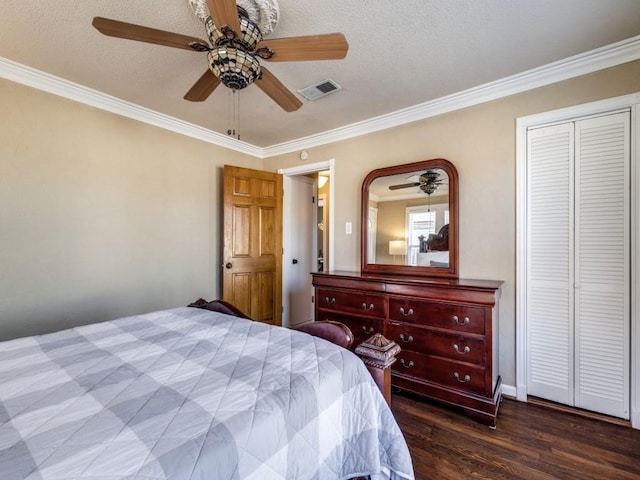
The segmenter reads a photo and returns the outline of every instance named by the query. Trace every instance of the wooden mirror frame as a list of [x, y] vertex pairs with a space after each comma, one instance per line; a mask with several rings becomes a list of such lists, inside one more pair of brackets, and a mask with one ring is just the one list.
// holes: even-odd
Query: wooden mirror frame
[[[361, 272], [369, 274], [391, 274], [427, 277], [441, 277], [458, 278], [458, 233], [459, 229], [458, 206], [458, 174], [456, 169], [450, 161], [440, 158], [381, 168], [371, 171], [365, 178], [362, 185], [361, 202]], [[374, 180], [382, 177], [430, 169], [443, 169], [449, 177], [449, 187], [448, 191], [449, 203], [449, 267], [443, 267], [382, 264], [375, 264], [367, 263], [368, 255], [368, 234], [367, 230], [369, 210], [369, 187]]]

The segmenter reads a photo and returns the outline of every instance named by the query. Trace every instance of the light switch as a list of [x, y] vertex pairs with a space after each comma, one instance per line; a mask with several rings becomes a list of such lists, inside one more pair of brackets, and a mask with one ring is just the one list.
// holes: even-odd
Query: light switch
[[352, 233], [352, 222], [346, 222], [345, 227], [345, 231], [347, 235], [351, 235]]

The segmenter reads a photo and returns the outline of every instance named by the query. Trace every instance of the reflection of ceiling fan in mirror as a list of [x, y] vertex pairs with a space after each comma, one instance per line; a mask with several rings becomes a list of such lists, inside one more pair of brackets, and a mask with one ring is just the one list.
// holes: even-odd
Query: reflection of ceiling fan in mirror
[[408, 183], [393, 185], [389, 186], [389, 190], [395, 190], [407, 188], [418, 187], [424, 194], [430, 195], [434, 193], [440, 185], [446, 184], [445, 182], [441, 177], [438, 171], [430, 169], [421, 174], [416, 181]]
[[301, 101], [257, 60], [276, 61], [302, 61], [340, 59], [345, 58], [348, 50], [348, 44], [343, 34], [338, 33], [271, 39], [263, 39], [263, 34], [270, 34], [277, 21], [278, 11], [276, 0], [238, 0], [238, 6], [235, 0], [188, 0], [197, 16], [204, 22], [209, 42], [197, 38], [95, 16], [92, 23], [95, 28], [105, 35], [189, 50], [197, 52], [207, 52], [209, 67], [183, 98], [190, 101], [205, 101], [220, 83], [233, 90], [240, 90], [255, 82], [258, 87], [287, 112], [295, 111], [302, 105]]

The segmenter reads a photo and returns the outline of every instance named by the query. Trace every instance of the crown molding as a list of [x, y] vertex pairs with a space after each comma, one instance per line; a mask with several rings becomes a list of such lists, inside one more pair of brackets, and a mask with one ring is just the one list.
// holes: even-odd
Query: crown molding
[[293, 152], [340, 141], [399, 126], [505, 97], [621, 64], [640, 59], [640, 35], [631, 38], [511, 76], [417, 105], [335, 129], [264, 148], [264, 158]]
[[81, 85], [0, 57], [0, 77], [87, 105], [139, 121], [232, 150], [260, 158], [263, 157], [263, 149], [204, 128], [132, 103]]
[[0, 77], [88, 105], [251, 156], [266, 158], [341, 141], [414, 122], [505, 97], [621, 64], [640, 59], [640, 35], [625, 40], [495, 81], [404, 109], [313, 135], [262, 148], [146, 108], [0, 57]]

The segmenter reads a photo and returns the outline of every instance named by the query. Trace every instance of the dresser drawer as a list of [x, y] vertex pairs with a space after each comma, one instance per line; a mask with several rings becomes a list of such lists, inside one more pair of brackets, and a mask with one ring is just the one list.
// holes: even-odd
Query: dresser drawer
[[384, 318], [386, 314], [387, 297], [382, 295], [372, 294], [361, 292], [348, 291], [320, 288], [316, 288], [316, 303], [318, 308], [336, 311], [342, 313], [356, 314], [364, 316]]
[[386, 337], [396, 342], [404, 350], [409, 350], [421, 353], [445, 357], [454, 360], [484, 365], [486, 358], [486, 345], [483, 337], [471, 337], [460, 334], [437, 331], [409, 324], [390, 321], [387, 326]]
[[485, 395], [491, 391], [491, 386], [486, 384], [485, 368], [482, 366], [440, 358], [403, 349], [397, 356], [397, 360], [392, 367], [392, 372], [405, 376], [415, 377], [417, 381], [424, 380], [454, 388]]
[[383, 333], [384, 323], [384, 319], [379, 319], [363, 317], [355, 317], [346, 315], [342, 315], [338, 313], [318, 308], [316, 316], [316, 321], [332, 320], [340, 322], [348, 326], [354, 336], [353, 350], [358, 345], [369, 338], [376, 333]]
[[486, 310], [481, 307], [477, 307], [416, 300], [402, 297], [390, 297], [389, 302], [389, 319], [401, 322], [408, 322], [448, 329], [467, 333], [484, 334], [485, 330]]

